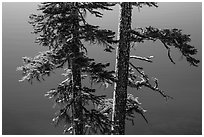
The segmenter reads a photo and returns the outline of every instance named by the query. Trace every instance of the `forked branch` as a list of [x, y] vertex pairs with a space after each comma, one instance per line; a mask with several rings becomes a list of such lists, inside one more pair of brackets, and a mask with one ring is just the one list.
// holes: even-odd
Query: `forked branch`
[[[171, 99], [172, 99], [174, 98], [168, 95], [162, 90], [158, 88], [158, 81], [155, 77], [154, 81], [155, 83], [154, 87], [149, 81], [149, 78], [144, 72], [143, 70], [142, 72], [140, 67], [137, 67], [130, 62], [129, 64], [142, 76], [140, 77], [142, 80], [138, 82], [139, 81], [132, 83], [131, 81], [131, 84], [135, 86], [137, 88], [141, 88], [143, 86], [147, 87], [154, 91], [159, 92], [166, 100], [170, 98]], [[133, 87], [132, 85], [131, 87]]]

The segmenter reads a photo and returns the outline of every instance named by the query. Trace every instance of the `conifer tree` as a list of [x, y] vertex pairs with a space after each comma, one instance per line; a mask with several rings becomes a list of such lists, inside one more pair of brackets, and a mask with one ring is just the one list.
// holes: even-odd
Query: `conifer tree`
[[[31, 23], [34, 27], [34, 33], [41, 36], [35, 40], [41, 45], [48, 47], [50, 50], [42, 52], [33, 58], [23, 57], [24, 65], [17, 69], [23, 71], [23, 76], [22, 81], [27, 80], [32, 83], [32, 79], [36, 78], [38, 80], [44, 79], [44, 76], [49, 76], [51, 72], [57, 69], [64, 68], [67, 64], [64, 75], [67, 78], [59, 84], [57, 88], [52, 89], [45, 94], [50, 98], [54, 98], [55, 102], [61, 107], [53, 122], [57, 124], [61, 121], [65, 122], [65, 128], [64, 132], [72, 132], [72, 134], [95, 134], [99, 133], [104, 134], [125, 134], [125, 120], [129, 120], [133, 122], [134, 112], [140, 113], [147, 123], [148, 122], [144, 115], [145, 110], [141, 107], [141, 103], [131, 94], [127, 93], [127, 86], [138, 89], [145, 87], [149, 88], [159, 93], [166, 99], [171, 98], [163, 90], [159, 89], [157, 78], [150, 79], [144, 72], [142, 67], [136, 66], [130, 62], [133, 59], [152, 62], [152, 56], [147, 57], [135, 56], [130, 55], [131, 43], [141, 43], [145, 41], [160, 41], [167, 50], [167, 54], [171, 62], [175, 63], [171, 57], [169, 48], [174, 47], [180, 50], [182, 54], [191, 65], [196, 66], [200, 61], [191, 56], [198, 52], [193, 46], [189, 45], [190, 40], [190, 35], [183, 34], [181, 30], [177, 29], [160, 29], [151, 27], [131, 29], [131, 14], [133, 5], [141, 9], [144, 4], [150, 7], [157, 7], [157, 3], [151, 2], [124, 2], [120, 3], [121, 8], [120, 15], [119, 36], [118, 41], [113, 40], [115, 33], [109, 30], [103, 29], [99, 29], [99, 26], [95, 26], [87, 23], [84, 17], [87, 11], [93, 14], [97, 17], [102, 17], [102, 13], [97, 9], [107, 10], [111, 10], [110, 6], [113, 6], [117, 3], [97, 2], [93, 3], [89, 2], [78, 2], [64, 3], [60, 2], [50, 3], [42, 3], [39, 9], [44, 13], [40, 15], [30, 15]], [[93, 43], [98, 43], [105, 46], [105, 51], [110, 52], [113, 50], [112, 44], [118, 42], [118, 46], [116, 58], [116, 67], [115, 71], [107, 71], [106, 68], [110, 63], [103, 64], [94, 62], [94, 59], [89, 58], [86, 53], [87, 51], [83, 41]], [[88, 78], [94, 82], [99, 83], [101, 82], [105, 85], [115, 83], [115, 87], [113, 99], [107, 99], [102, 95], [94, 95], [95, 90], [86, 86], [82, 86], [81, 81]], [[86, 107], [91, 102], [95, 105], [90, 107]], [[151, 80], [155, 81], [155, 85], [151, 85]]]
[[[152, 56], [147, 57], [135, 56], [130, 55], [130, 43], [141, 43], [145, 41], [160, 41], [164, 46], [167, 50], [167, 54], [171, 62], [175, 64], [175, 63], [171, 57], [170, 52], [170, 48], [173, 47], [179, 49], [182, 54], [191, 65], [196, 66], [200, 61], [192, 57], [192, 55], [196, 54], [197, 50], [193, 46], [189, 45], [190, 40], [191, 42], [190, 35], [182, 34], [182, 30], [178, 29], [161, 29], [155, 28], [151, 26], [145, 28], [141, 28], [131, 29], [131, 15], [132, 7], [135, 6], [142, 9], [142, 6], [146, 5], [150, 7], [158, 7], [157, 3], [153, 2], [123, 2], [119, 4], [121, 8], [120, 13], [119, 36], [118, 40], [119, 42], [118, 47], [116, 53], [117, 53], [116, 58], [116, 78], [115, 87], [113, 95], [113, 99], [105, 100], [110, 102], [108, 103], [114, 105], [112, 106], [106, 107], [109, 112], [112, 108], [112, 119], [113, 123], [112, 128], [112, 133], [115, 134], [125, 135], [125, 119], [133, 121], [134, 116], [134, 112], [140, 113], [147, 122], [147, 120], [143, 114], [145, 111], [140, 105], [138, 101], [138, 97], [134, 98], [132, 94], [127, 94], [127, 86], [134, 88], [139, 89], [143, 87], [146, 87], [161, 94], [164, 98], [168, 99], [173, 97], [168, 96], [163, 90], [159, 89], [158, 84], [157, 78], [151, 79], [144, 73], [143, 68], [139, 66], [135, 66], [131, 61], [131, 59], [141, 60], [143, 61], [152, 62]], [[155, 83], [155, 85], [150, 84], [152, 79]]]
[[[114, 48], [111, 45], [115, 43], [114, 36], [114, 32], [105, 29], [101, 29], [97, 26], [92, 25], [85, 21], [85, 16], [86, 12], [89, 12], [97, 17], [102, 17], [103, 14], [98, 10], [110, 10], [114, 3], [100, 2], [102, 3], [94, 2], [96, 3], [86, 2], [53, 2], [55, 3], [47, 2], [43, 2], [38, 9], [43, 13], [38, 15], [34, 14], [30, 15], [30, 24], [33, 24], [34, 29], [33, 33], [41, 35], [36, 39], [36, 43], [49, 48], [48, 50], [41, 53], [33, 58], [27, 57], [23, 57], [23, 66], [16, 68], [22, 71], [23, 77], [20, 81], [26, 80], [31, 83], [35, 78], [40, 82], [46, 76], [50, 76], [51, 73], [57, 69], [61, 69], [65, 68], [65, 73], [62, 74], [66, 77], [57, 87], [50, 90], [44, 95], [55, 100], [55, 102], [60, 108], [53, 121], [56, 125], [62, 121], [64, 124], [64, 133], [69, 132], [76, 135], [83, 134], [95, 134], [100, 133], [105, 134], [110, 132], [111, 122], [107, 115], [96, 107], [101, 105], [105, 97], [104, 95], [94, 95], [95, 89], [82, 85], [81, 81], [85, 79], [91, 79], [93, 82], [98, 83], [102, 82], [104, 84], [110, 83], [114, 80], [113, 71], [107, 71], [106, 68], [110, 64], [97, 63], [92, 59], [87, 56], [87, 50], [83, 42], [89, 42], [93, 44], [97, 43], [105, 46], [105, 51], [111, 52]], [[93, 106], [86, 107], [92, 102]]]

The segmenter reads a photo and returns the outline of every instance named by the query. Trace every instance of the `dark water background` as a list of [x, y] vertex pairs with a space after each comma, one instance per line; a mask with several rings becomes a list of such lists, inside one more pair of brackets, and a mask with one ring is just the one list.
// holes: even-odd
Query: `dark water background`
[[[31, 34], [32, 28], [27, 22], [28, 16], [32, 13], [36, 13], [37, 3], [7, 3], [3, 2], [2, 31], [2, 108], [2, 130], [3, 134], [61, 134], [63, 130], [60, 126], [56, 128], [50, 123], [55, 111], [52, 107], [53, 102], [44, 97], [44, 93], [50, 89], [55, 87], [63, 78], [58, 71], [50, 76], [43, 82], [34, 82], [33, 86], [26, 82], [20, 83], [18, 81], [21, 77], [21, 73], [16, 71], [16, 67], [22, 65], [22, 56], [33, 56], [37, 55], [39, 51], [47, 50], [33, 43], [36, 36]], [[153, 64], [142, 62], [133, 62], [144, 67], [146, 73], [153, 77], [157, 77], [159, 80], [160, 88], [165, 90], [176, 99], [166, 102], [159, 94], [145, 88], [138, 91], [130, 88], [129, 92], [139, 97], [139, 101], [143, 103], [143, 107], [148, 110], [146, 115], [150, 123], [148, 126], [140, 115], [136, 115], [135, 121], [135, 125], [131, 127], [131, 123], [127, 122], [127, 134], [201, 134], [202, 126], [202, 64], [200, 63], [199, 67], [190, 67], [188, 63], [183, 59], [178, 51], [172, 49], [172, 56], [176, 63], [176, 66], [170, 62], [167, 56], [167, 52], [160, 42], [146, 43], [137, 45], [136, 50], [132, 50], [132, 54], [147, 56], [151, 55], [155, 56]], [[191, 34], [192, 41], [191, 44], [195, 46], [199, 51], [196, 57], [201, 60], [202, 52], [202, 3], [159, 3], [159, 8], [151, 8], [143, 7], [139, 13], [136, 7], [133, 11], [133, 19], [132, 28], [149, 26], [149, 25], [161, 28], [180, 28], [185, 33]], [[87, 16], [90, 23], [106, 28], [111, 29], [117, 32], [119, 6], [115, 6], [113, 11], [108, 12], [104, 12], [104, 19], [97, 19], [93, 16]], [[102, 46], [96, 45], [87, 45], [89, 50], [89, 56], [93, 57], [98, 61], [109, 62], [113, 65], [109, 68], [114, 69], [115, 57], [114, 53], [104, 53]], [[99, 88], [97, 92], [100, 94], [106, 94], [111, 97], [113, 88], [112, 86], [104, 91], [103, 88]]]

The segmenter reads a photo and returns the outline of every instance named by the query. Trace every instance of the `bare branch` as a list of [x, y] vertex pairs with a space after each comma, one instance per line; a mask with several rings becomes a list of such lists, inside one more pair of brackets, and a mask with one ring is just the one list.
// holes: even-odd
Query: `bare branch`
[[139, 88], [143, 86], [147, 87], [153, 90], [154, 91], [159, 92], [166, 100], [170, 98], [172, 99], [174, 98], [168, 95], [162, 90], [158, 88], [158, 81], [155, 77], [154, 83], [155, 81], [155, 86], [153, 86], [150, 84], [148, 76], [143, 72], [145, 71], [142, 71], [137, 67], [130, 62], [130, 64], [135, 70], [136, 68], [136, 70], [140, 75], [141, 73], [141, 77], [142, 81], [139, 81], [135, 82], [135, 87]]
[[135, 56], [130, 56], [130, 59], [136, 59], [144, 61], [151, 62], [152, 63], [154, 61], [150, 60], [154, 57], [152, 56], [147, 57]]
[[168, 56], [170, 60], [174, 65], [175, 63], [172, 58], [170, 52], [171, 52], [169, 47], [167, 46], [165, 42], [161, 41], [164, 45], [167, 50], [168, 54]]

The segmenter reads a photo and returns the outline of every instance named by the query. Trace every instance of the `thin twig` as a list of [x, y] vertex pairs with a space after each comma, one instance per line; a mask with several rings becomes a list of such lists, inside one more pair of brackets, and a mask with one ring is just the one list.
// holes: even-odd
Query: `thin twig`
[[85, 26], [86, 22], [82, 14], [78, 8], [78, 11], [84, 24]]
[[165, 42], [161, 41], [164, 45], [167, 50], [168, 54], [168, 56], [170, 60], [174, 65], [175, 63], [172, 58], [171, 55], [171, 53], [169, 52], [171, 52], [169, 47], [167, 46]]

